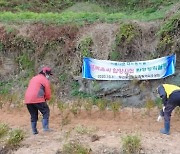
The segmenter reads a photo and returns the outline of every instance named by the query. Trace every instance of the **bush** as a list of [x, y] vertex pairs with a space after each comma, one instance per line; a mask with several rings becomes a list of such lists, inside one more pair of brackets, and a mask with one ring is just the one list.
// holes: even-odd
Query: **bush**
[[122, 149], [123, 147], [123, 152], [127, 154], [133, 154], [140, 153], [141, 147], [141, 142], [140, 138], [136, 135], [132, 136], [134, 135], [128, 135], [122, 139], [123, 144]]

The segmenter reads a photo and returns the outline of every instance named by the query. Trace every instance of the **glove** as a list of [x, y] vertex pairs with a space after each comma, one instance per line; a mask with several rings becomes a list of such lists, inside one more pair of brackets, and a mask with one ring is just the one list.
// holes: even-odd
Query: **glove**
[[163, 118], [160, 114], [157, 119], [157, 123], [158, 122], [162, 121]]
[[163, 113], [165, 110], [165, 106], [163, 106]]

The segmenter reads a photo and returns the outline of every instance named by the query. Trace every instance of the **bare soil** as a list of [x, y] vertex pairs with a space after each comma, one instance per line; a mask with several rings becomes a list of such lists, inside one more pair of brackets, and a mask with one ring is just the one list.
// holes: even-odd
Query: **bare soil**
[[[18, 109], [9, 108], [7, 109], [4, 108], [0, 110], [0, 122], [8, 124], [11, 128], [19, 128], [23, 129], [26, 133], [26, 138], [22, 143], [20, 148], [12, 152], [14, 154], [55, 154], [62, 150], [64, 144], [68, 143], [73, 140], [78, 141], [85, 145], [87, 147], [92, 150], [91, 153], [96, 154], [104, 153], [107, 154], [118, 154], [122, 152], [122, 137], [135, 134], [140, 136], [142, 147], [141, 153], [150, 154], [179, 154], [180, 152], [179, 141], [180, 143], [180, 121], [178, 117], [173, 114], [171, 119], [171, 133], [169, 136], [160, 134], [159, 131], [163, 126], [163, 122], [157, 122], [156, 119], [158, 115], [158, 110], [154, 109], [150, 113], [150, 115], [148, 115], [145, 109], [126, 108], [122, 109], [118, 115], [113, 119], [113, 114], [110, 110], [106, 110], [104, 113], [100, 113], [97, 109], [94, 109], [91, 116], [87, 114], [87, 112], [82, 110], [81, 113], [76, 116], [70, 115], [71, 122], [63, 127], [62, 126], [62, 116], [59, 110], [55, 107], [51, 107], [50, 126], [53, 130], [52, 132], [46, 133], [42, 131], [41, 122], [40, 118], [38, 123], [39, 135], [31, 135], [30, 118], [29, 113], [25, 107], [22, 108]], [[86, 133], [82, 134], [78, 133], [77, 128], [78, 126], [82, 126], [89, 129], [94, 130], [90, 133]], [[92, 136], [95, 135], [100, 138], [92, 143]]]

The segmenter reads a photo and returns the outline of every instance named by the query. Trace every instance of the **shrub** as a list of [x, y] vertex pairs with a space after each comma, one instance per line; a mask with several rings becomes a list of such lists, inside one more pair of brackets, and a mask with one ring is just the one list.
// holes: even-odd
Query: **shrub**
[[122, 144], [123, 152], [126, 154], [133, 154], [140, 153], [141, 147], [141, 142], [140, 138], [136, 135], [127, 135], [126, 137], [122, 138], [123, 146]]

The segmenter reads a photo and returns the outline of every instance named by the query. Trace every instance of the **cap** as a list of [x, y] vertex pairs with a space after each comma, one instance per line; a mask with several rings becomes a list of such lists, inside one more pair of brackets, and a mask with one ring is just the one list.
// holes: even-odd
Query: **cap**
[[41, 71], [42, 71], [47, 74], [49, 75], [53, 75], [52, 72], [51, 68], [49, 67], [43, 67]]

